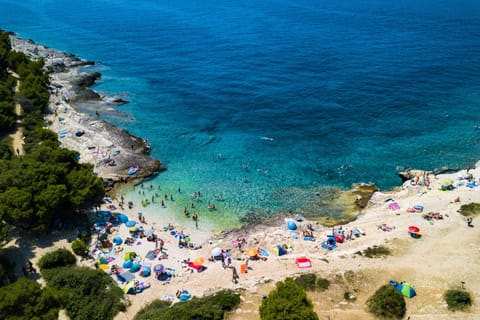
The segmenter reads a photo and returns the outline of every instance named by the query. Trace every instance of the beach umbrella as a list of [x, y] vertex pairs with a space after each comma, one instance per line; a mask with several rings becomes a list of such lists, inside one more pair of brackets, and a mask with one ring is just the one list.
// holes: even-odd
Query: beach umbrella
[[127, 228], [128, 227], [131, 227], [136, 225], [136, 221], [132, 220], [128, 220], [126, 223]]
[[120, 222], [124, 223], [128, 222], [128, 216], [122, 213], [123, 214], [120, 214], [118, 218], [119, 218]]
[[154, 266], [153, 271], [156, 273], [162, 273], [164, 270], [164, 266], [162, 264], [158, 264]]
[[154, 233], [154, 229], [152, 228], [149, 229], [145, 231], [145, 236], [149, 237], [153, 235]]
[[206, 260], [202, 257], [198, 257], [200, 258], [195, 259], [193, 262], [194, 265], [197, 266], [201, 266], [205, 261]]
[[212, 248], [211, 255], [213, 256], [217, 256], [221, 255], [222, 251], [222, 249], [218, 247], [217, 247], [213, 249]]
[[408, 230], [415, 233], [417, 233], [421, 230], [416, 226], [409, 226]]
[[258, 249], [253, 248], [248, 250], [247, 249], [246, 255], [250, 257], [257, 256], [258, 254]]
[[137, 227], [135, 226], [133, 226], [129, 228], [129, 231], [134, 232], [135, 232], [137, 231]]
[[123, 241], [121, 237], [115, 237], [113, 240], [113, 242], [117, 245], [121, 245]]

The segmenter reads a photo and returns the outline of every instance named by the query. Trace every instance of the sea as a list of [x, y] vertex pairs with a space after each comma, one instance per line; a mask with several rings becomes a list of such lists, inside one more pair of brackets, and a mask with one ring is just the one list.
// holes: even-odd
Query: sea
[[[122, 193], [139, 201], [150, 196], [154, 189], [181, 218], [186, 207], [219, 228], [241, 225], [250, 219], [273, 216], [281, 213], [332, 214], [321, 205], [336, 191], [350, 188], [353, 183], [372, 182], [385, 191], [402, 184], [396, 173], [406, 168], [433, 169], [442, 167], [463, 168], [474, 165], [480, 158], [480, 2], [473, 0], [345, 0], [341, 1], [309, 0], [218, 1], [116, 0], [51, 1], [45, 0], [0, 0], [0, 28], [37, 42], [96, 62], [95, 70], [103, 76], [93, 88], [106, 96], [125, 99], [128, 103], [100, 113], [101, 117], [149, 141], [152, 156], [160, 160], [168, 169], [143, 184], [125, 188]], [[152, 214], [162, 214], [157, 202], [142, 209]], [[215, 204], [215, 210], [208, 210], [208, 202]]]

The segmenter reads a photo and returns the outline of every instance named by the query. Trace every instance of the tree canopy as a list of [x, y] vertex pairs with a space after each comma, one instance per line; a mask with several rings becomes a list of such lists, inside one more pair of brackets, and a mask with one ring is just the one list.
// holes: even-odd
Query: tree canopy
[[291, 278], [287, 278], [284, 282], [278, 282], [275, 289], [271, 291], [265, 299], [263, 299], [260, 309], [260, 316], [262, 320], [318, 320], [318, 315], [313, 310], [313, 304], [308, 298], [304, 289], [300, 286]]

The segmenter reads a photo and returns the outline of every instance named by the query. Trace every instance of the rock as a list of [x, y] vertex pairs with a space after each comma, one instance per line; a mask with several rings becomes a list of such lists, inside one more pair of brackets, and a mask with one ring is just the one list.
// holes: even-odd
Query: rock
[[123, 104], [128, 103], [128, 101], [120, 98], [118, 98], [111, 101], [114, 103], [119, 104]]
[[[149, 156], [150, 147], [145, 140], [130, 134], [130, 133], [107, 122], [86, 114], [79, 113], [72, 103], [87, 100], [101, 100], [101, 95], [88, 88], [102, 75], [97, 72], [80, 72], [76, 69], [80, 66], [91, 65], [95, 63], [80, 59], [72, 54], [61, 52], [36, 44], [32, 41], [24, 40], [12, 35], [10, 36], [12, 48], [17, 51], [23, 52], [31, 59], [36, 60], [42, 57], [50, 77], [50, 113], [46, 115], [46, 122], [51, 130], [59, 133], [60, 129], [68, 132], [60, 141], [61, 145], [66, 148], [77, 151], [80, 155], [80, 162], [91, 163], [94, 167], [94, 172], [104, 179], [105, 185], [107, 190], [114, 187], [117, 182], [127, 182], [142, 179], [156, 174], [165, 168], [160, 161]], [[127, 175], [130, 167], [140, 167], [135, 175]], [[81, 138], [77, 137], [74, 132], [84, 132]]]
[[378, 187], [373, 184], [370, 184], [364, 183], [362, 184], [357, 184], [353, 186], [353, 190], [352, 191], [355, 196], [355, 205], [362, 209], [366, 207], [372, 196], [375, 192], [379, 191]]

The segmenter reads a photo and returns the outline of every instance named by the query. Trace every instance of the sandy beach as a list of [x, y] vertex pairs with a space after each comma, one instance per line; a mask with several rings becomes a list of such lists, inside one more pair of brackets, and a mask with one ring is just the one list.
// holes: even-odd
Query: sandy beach
[[[297, 222], [300, 231], [312, 223], [316, 241], [306, 241], [301, 238], [293, 239], [282, 218], [267, 224], [252, 225], [224, 236], [215, 237], [202, 234], [190, 229], [185, 229], [196, 243], [201, 243], [203, 247], [198, 250], [178, 249], [176, 239], [161, 231], [157, 234], [167, 241], [165, 246], [170, 258], [161, 262], [175, 269], [177, 276], [167, 285], [153, 278], [148, 279], [152, 286], [143, 293], [129, 298], [132, 304], [125, 315], [119, 315], [116, 319], [131, 319], [138, 310], [154, 299], [167, 295], [174, 295], [177, 289], [188, 289], [193, 295], [200, 296], [206, 293], [225, 288], [242, 289], [243, 305], [231, 315], [231, 319], [258, 319], [258, 308], [263, 294], [267, 294], [277, 281], [306, 272], [314, 272], [333, 282], [332, 288], [322, 293], [311, 294], [317, 314], [333, 319], [371, 319], [366, 311], [364, 302], [376, 289], [390, 280], [407, 281], [414, 285], [418, 295], [407, 301], [407, 314], [414, 319], [475, 319], [480, 312], [475, 304], [469, 314], [448, 312], [442, 297], [445, 290], [463, 285], [473, 294], [475, 300], [479, 299], [480, 285], [475, 281], [480, 254], [478, 248], [480, 243], [476, 227], [467, 227], [465, 218], [457, 212], [461, 205], [480, 201], [480, 195], [476, 187], [466, 187], [466, 169], [454, 174], [433, 176], [430, 187], [412, 185], [411, 181], [406, 181], [401, 190], [374, 194], [368, 206], [355, 221], [341, 227], [348, 232], [358, 226], [365, 234], [346, 241], [330, 252], [320, 246], [333, 230], [309, 221]], [[232, 283], [232, 270], [223, 268], [219, 262], [205, 262], [207, 269], [201, 273], [185, 271], [181, 268], [181, 261], [188, 258], [209, 257], [213, 248], [231, 249], [233, 259], [232, 264], [238, 271], [246, 256], [235, 247], [234, 243], [237, 238], [245, 238], [247, 242], [244, 248], [262, 248], [270, 253], [266, 261], [250, 261], [248, 273], [240, 275], [238, 284]], [[390, 248], [394, 254], [385, 258], [366, 258], [354, 253], [376, 245], [384, 245]], [[298, 269], [294, 259], [306, 256], [312, 261], [312, 269]], [[273, 249], [279, 244], [290, 244], [293, 251], [285, 255], [276, 256]], [[440, 191], [441, 183], [446, 179], [452, 179], [456, 188], [450, 191]], [[413, 239], [408, 233], [409, 226], [417, 226], [423, 236], [419, 239]], [[134, 248], [143, 257], [154, 245], [146, 243]], [[440, 213], [443, 219], [427, 220], [421, 216], [429, 212]], [[346, 291], [353, 292], [357, 298], [354, 302], [345, 302], [343, 295]], [[118, 233], [124, 236], [129, 232], [125, 226], [119, 226]], [[407, 212], [415, 206], [423, 206], [423, 212]], [[149, 217], [149, 223], [161, 226], [166, 222], [155, 222], [155, 217]], [[392, 199], [400, 207], [396, 210], [391, 210]], [[470, 170], [474, 177], [479, 177], [480, 170]], [[130, 212], [131, 219], [135, 219], [134, 212]]]
[[[126, 252], [136, 252], [138, 263], [160, 264], [172, 270], [173, 276], [169, 282], [159, 281], [154, 274], [144, 278], [135, 272], [136, 280], [149, 283], [150, 287], [136, 295], [127, 295], [130, 305], [125, 313], [119, 314], [116, 319], [132, 319], [139, 310], [154, 300], [171, 298], [176, 302], [175, 294], [178, 289], [186, 289], [195, 297], [223, 289], [241, 290], [242, 305], [230, 315], [229, 319], [259, 319], [258, 309], [263, 295], [268, 293], [278, 281], [303, 273], [314, 273], [333, 282], [331, 287], [323, 293], [309, 293], [320, 319], [373, 319], [366, 310], [365, 301], [382, 285], [387, 284], [389, 280], [407, 281], [414, 286], [418, 296], [407, 300], [407, 315], [414, 319], [478, 319], [480, 310], [476, 302], [468, 313], [449, 312], [441, 295], [448, 289], [463, 286], [472, 294], [475, 302], [480, 298], [480, 284], [476, 281], [480, 254], [480, 243], [478, 217], [473, 219], [473, 227], [467, 227], [466, 218], [457, 213], [461, 205], [480, 201], [480, 193], [477, 186], [468, 186], [466, 169], [455, 173], [430, 176], [429, 186], [416, 183], [414, 179], [405, 182], [398, 190], [375, 193], [366, 208], [361, 211], [357, 219], [341, 227], [346, 236], [357, 227], [364, 233], [340, 243], [331, 251], [322, 248], [322, 244], [334, 230], [308, 220], [296, 221], [298, 240], [293, 237], [284, 220], [287, 216], [261, 224], [254, 224], [216, 236], [200, 223], [199, 229], [192, 223], [174, 221], [175, 213], [169, 208], [161, 208], [157, 201], [158, 214], [146, 216], [146, 224], [139, 221], [138, 212], [143, 210], [139, 202], [131, 208], [120, 209], [120, 200], [113, 196], [111, 201], [103, 204], [101, 210], [124, 213], [146, 231], [153, 227], [156, 235], [164, 241], [164, 251], [169, 258], [159, 260], [160, 251], [153, 260], [147, 258], [148, 253], [155, 250], [156, 243], [143, 238], [135, 238], [132, 245], [121, 244], [122, 250], [105, 250], [104, 255], [110, 258], [106, 272], [115, 264], [122, 266]], [[52, 123], [48, 126], [60, 135], [62, 145], [80, 152], [80, 161], [94, 164], [96, 173], [107, 179], [128, 178], [127, 169], [140, 163], [149, 168], [149, 173], [160, 170], [161, 164], [150, 158], [145, 158], [144, 146], [141, 139], [128, 141], [130, 136], [124, 136], [119, 140], [116, 129], [105, 122], [77, 112], [64, 97], [71, 89], [64, 73], [53, 73], [52, 84], [57, 86], [52, 97], [52, 114], [46, 118]], [[75, 230], [67, 234], [57, 232], [38, 243], [33, 240], [28, 244], [20, 244], [14, 239], [5, 246], [5, 251], [22, 248], [17, 260], [31, 259], [35, 264], [44, 253], [59, 247], [69, 247], [68, 239], [75, 234]], [[222, 268], [221, 262], [208, 260], [214, 247], [229, 251], [232, 258], [231, 266], [235, 267], [239, 275], [238, 284], [232, 281], [232, 268]], [[392, 250], [392, 255], [384, 258], [366, 258], [355, 253], [376, 245], [384, 245]], [[247, 273], [240, 273], [241, 264], [245, 263], [248, 249], [264, 249], [269, 255], [263, 260], [249, 261]], [[109, 240], [119, 236], [123, 241], [132, 235], [129, 228], [123, 223], [113, 227], [107, 235]], [[179, 238], [172, 235], [172, 231], [189, 236], [196, 249], [179, 248]], [[183, 260], [193, 261], [199, 258], [205, 258], [203, 273], [184, 266]], [[312, 268], [300, 269], [294, 261], [300, 257], [310, 258]], [[311, 224], [316, 241], [306, 241], [301, 233]], [[278, 244], [292, 248], [285, 255], [277, 256], [274, 249]], [[408, 233], [410, 225], [420, 228], [421, 238], [413, 238]], [[440, 190], [446, 179], [452, 179], [454, 188], [447, 191]], [[431, 212], [441, 214], [442, 219], [426, 219], [422, 216]], [[480, 176], [480, 167], [468, 171], [478, 183]], [[354, 293], [356, 301], [345, 301], [343, 294], [348, 291]], [[91, 251], [95, 256], [96, 239], [105, 232], [99, 228], [99, 235], [94, 235]], [[115, 159], [117, 166], [104, 166], [105, 159]], [[78, 263], [94, 267], [94, 260], [85, 260]], [[241, 251], [238, 247], [238, 239], [246, 239]], [[169, 223], [174, 226], [174, 230], [163, 230]], [[85, 131], [80, 138], [74, 134], [79, 131]], [[39, 53], [44, 57], [53, 53]], [[424, 209], [412, 212], [415, 207]], [[132, 199], [124, 199], [125, 204]]]

